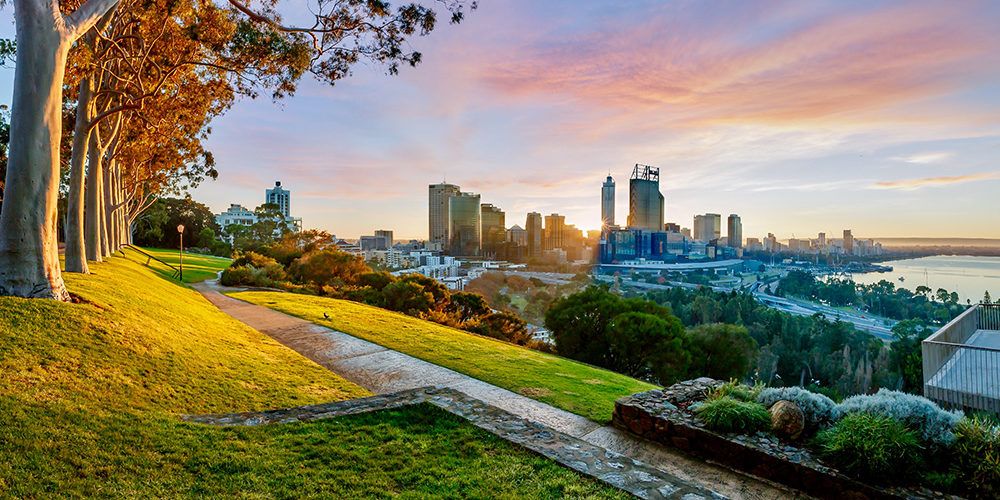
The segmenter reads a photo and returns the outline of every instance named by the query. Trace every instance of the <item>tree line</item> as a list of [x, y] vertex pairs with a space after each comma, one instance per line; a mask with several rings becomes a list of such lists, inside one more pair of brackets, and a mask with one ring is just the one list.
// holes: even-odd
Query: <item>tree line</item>
[[[291, 94], [306, 72], [329, 85], [349, 75], [352, 65], [366, 60], [383, 66], [390, 75], [420, 62], [422, 55], [407, 46], [408, 39], [432, 32], [438, 19], [435, 9], [411, 2], [394, 8], [382, 0], [318, 1], [307, 7], [308, 25], [284, 25], [273, 1], [256, 7], [234, 0], [222, 3], [185, 0], [85, 0], [77, 3], [54, 0], [14, 0], [15, 41], [0, 45], [3, 58], [15, 52], [15, 76], [0, 214], [0, 295], [69, 300], [58, 260], [58, 223], [61, 187], [65, 199], [64, 234], [67, 272], [88, 273], [88, 262], [100, 261], [131, 240], [133, 223], [161, 196], [175, 194], [217, 174], [213, 156], [204, 146], [211, 120], [226, 111], [238, 98], [268, 93], [276, 100]], [[459, 22], [475, 2], [437, 0], [452, 22]]]

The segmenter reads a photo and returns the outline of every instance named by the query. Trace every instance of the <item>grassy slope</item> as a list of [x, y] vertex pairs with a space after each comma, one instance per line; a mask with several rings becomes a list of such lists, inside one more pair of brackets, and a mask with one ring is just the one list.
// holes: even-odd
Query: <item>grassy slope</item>
[[[654, 386], [626, 376], [566, 359], [483, 337], [390, 311], [353, 302], [313, 296], [273, 292], [239, 292], [231, 295], [235, 298], [270, 307], [402, 352], [548, 403], [599, 422], [609, 422], [616, 398], [647, 390]], [[328, 320], [322, 317], [325, 311], [332, 317]]]
[[0, 491], [5, 496], [176, 496], [180, 495], [303, 496], [329, 495], [351, 497], [397, 493], [459, 492], [475, 496], [496, 492], [513, 496], [614, 495], [618, 493], [487, 434], [432, 407], [422, 406], [313, 423], [245, 428], [220, 428], [182, 423], [176, 414], [251, 410], [354, 398], [368, 393], [218, 311], [194, 291], [158, 278], [142, 265], [118, 258], [92, 266], [93, 276], [66, 275], [70, 289], [92, 303], [74, 304], [0, 297], [0, 473]]
[[[207, 255], [196, 254], [185, 252], [183, 258], [184, 282], [189, 283], [198, 282], [215, 277], [218, 271], [225, 269], [230, 265], [232, 259]], [[179, 267], [180, 256], [177, 249], [142, 248], [142, 249], [161, 260], [175, 267]], [[150, 263], [150, 267], [159, 274], [168, 278], [175, 271], [154, 261]], [[130, 257], [135, 254], [129, 253]]]

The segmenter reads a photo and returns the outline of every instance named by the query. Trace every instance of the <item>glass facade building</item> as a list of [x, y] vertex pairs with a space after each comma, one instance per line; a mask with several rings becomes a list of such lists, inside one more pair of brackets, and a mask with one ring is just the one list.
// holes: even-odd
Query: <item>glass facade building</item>
[[454, 256], [476, 256], [480, 254], [481, 248], [481, 225], [482, 221], [480, 195], [471, 193], [460, 193], [449, 198], [449, 232], [448, 236], [449, 244], [449, 253]]

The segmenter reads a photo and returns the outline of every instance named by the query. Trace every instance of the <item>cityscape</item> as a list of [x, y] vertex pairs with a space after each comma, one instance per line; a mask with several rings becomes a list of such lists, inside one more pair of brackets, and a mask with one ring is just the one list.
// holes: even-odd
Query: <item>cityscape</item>
[[1000, 499], [1000, 94], [1000, 2], [985, 0], [746, 1], [466, 0], [219, 0], [13, 0], [0, 5], [0, 122], [0, 498], [261, 498], [914, 499]]

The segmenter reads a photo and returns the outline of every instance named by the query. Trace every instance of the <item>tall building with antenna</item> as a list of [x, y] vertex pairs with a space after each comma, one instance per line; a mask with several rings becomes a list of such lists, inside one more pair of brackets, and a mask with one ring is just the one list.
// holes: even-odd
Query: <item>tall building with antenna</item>
[[615, 183], [610, 172], [602, 186], [601, 214], [602, 218], [602, 230], [615, 225]]
[[631, 177], [629, 187], [629, 209], [628, 224], [629, 228], [642, 229], [653, 231], [662, 231], [664, 227], [664, 198], [659, 188], [659, 168], [646, 165], [636, 164]]

